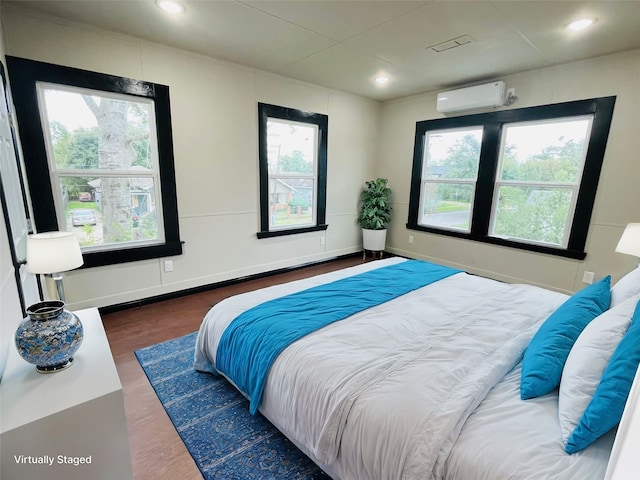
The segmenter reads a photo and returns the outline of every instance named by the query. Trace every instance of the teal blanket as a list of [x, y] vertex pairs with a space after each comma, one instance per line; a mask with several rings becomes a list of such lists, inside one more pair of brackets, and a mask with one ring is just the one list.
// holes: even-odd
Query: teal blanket
[[434, 282], [460, 272], [455, 269], [417, 260], [409, 260], [404, 262], [383, 267], [268, 301], [243, 312], [231, 322], [221, 336], [216, 355], [216, 369], [232, 381], [250, 400], [250, 413], [255, 414], [259, 407], [270, 367], [281, 352], [289, 345], [302, 337], [336, 321], [341, 320], [366, 309], [376, 306]]

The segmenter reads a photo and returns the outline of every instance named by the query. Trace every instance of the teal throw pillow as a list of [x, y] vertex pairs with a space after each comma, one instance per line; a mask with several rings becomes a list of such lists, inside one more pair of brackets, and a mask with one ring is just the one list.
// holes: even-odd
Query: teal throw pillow
[[629, 328], [615, 350], [607, 366], [590, 402], [575, 429], [570, 436], [565, 446], [566, 452], [572, 454], [585, 448], [614, 427], [620, 422], [640, 360], [640, 301], [636, 307]]
[[552, 314], [545, 321], [536, 333], [525, 351], [522, 363], [522, 373], [520, 391], [523, 400], [537, 397], [549, 393], [559, 385], [563, 368], [570, 351], [577, 338], [588, 323], [608, 309], [610, 302], [610, 275], [593, 284], [588, 286], [576, 293], [567, 300]]

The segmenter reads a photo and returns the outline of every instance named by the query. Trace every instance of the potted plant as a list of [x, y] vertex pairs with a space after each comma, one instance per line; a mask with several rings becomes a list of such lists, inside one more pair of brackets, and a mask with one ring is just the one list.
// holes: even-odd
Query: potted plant
[[386, 242], [386, 225], [390, 221], [392, 208], [391, 203], [391, 190], [388, 186], [388, 179], [384, 178], [366, 181], [366, 187], [360, 194], [360, 211], [357, 220], [362, 228], [363, 236], [363, 250], [370, 251], [380, 252], [384, 251]]

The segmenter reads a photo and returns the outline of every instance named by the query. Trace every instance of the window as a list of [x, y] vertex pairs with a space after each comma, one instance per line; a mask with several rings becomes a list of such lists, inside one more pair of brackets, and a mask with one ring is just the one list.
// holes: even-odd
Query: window
[[421, 192], [421, 215], [419, 221], [419, 225], [470, 232], [471, 215], [478, 171], [482, 133], [482, 127], [473, 127], [460, 129], [436, 130], [425, 133], [425, 144]]
[[325, 230], [326, 186], [327, 154], [327, 134], [328, 116], [320, 114], [305, 112], [289, 108], [259, 103], [259, 150], [261, 229], [257, 237], [262, 238], [321, 230]]
[[552, 105], [417, 122], [409, 211], [408, 228], [574, 258], [585, 258], [584, 248], [615, 101], [615, 96]]
[[180, 254], [182, 249], [179, 238], [168, 87], [156, 84], [90, 72], [7, 56], [19, 127], [24, 141], [23, 148], [37, 231], [65, 230], [75, 232], [80, 241], [86, 266], [97, 266]]

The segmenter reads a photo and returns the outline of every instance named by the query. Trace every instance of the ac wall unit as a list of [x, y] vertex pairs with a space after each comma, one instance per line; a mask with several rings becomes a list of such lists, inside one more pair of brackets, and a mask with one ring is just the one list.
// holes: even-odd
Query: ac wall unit
[[443, 113], [455, 112], [459, 111], [501, 106], [505, 104], [505, 83], [502, 81], [495, 82], [479, 85], [448, 91], [438, 93], [437, 98], [437, 111]]

